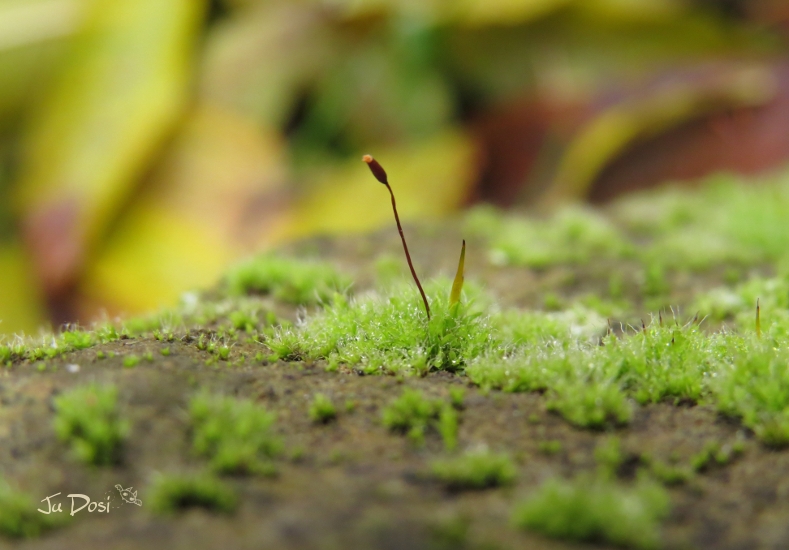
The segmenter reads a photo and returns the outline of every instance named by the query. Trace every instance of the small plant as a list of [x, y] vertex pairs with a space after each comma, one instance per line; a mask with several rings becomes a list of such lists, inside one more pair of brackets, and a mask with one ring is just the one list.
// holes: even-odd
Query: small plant
[[75, 456], [83, 462], [98, 465], [107, 465], [119, 462], [123, 442], [129, 430], [128, 422], [120, 418], [117, 403], [117, 388], [113, 386], [100, 386], [93, 384], [71, 390], [55, 398], [54, 403], [56, 414], [54, 422], [55, 431], [61, 440], [69, 443]]
[[400, 397], [383, 410], [382, 422], [390, 430], [406, 434], [417, 444], [424, 444], [424, 435], [429, 424], [438, 418], [442, 408], [441, 403], [428, 400], [421, 392], [406, 388]]
[[654, 459], [647, 455], [642, 455], [641, 460], [649, 469], [649, 473], [656, 479], [665, 485], [670, 486], [681, 485], [690, 480], [693, 476], [693, 471], [691, 467], [667, 463]]
[[622, 425], [628, 423], [632, 415], [632, 409], [619, 385], [614, 383], [599, 383], [592, 381], [580, 381], [564, 384], [557, 384], [554, 388], [555, 394], [551, 397], [546, 405], [548, 409], [559, 413], [572, 424], [581, 427], [601, 429], [609, 425]]
[[449, 394], [450, 402], [453, 408], [457, 410], [461, 410], [464, 408], [465, 388], [454, 386], [449, 388]]
[[335, 407], [331, 400], [325, 395], [321, 393], [316, 393], [309, 409], [309, 415], [313, 422], [325, 424], [335, 419], [337, 415], [337, 412]]
[[456, 449], [458, 442], [458, 428], [459, 422], [458, 413], [456, 409], [448, 405], [444, 405], [440, 410], [437, 427], [444, 443], [445, 450], [452, 451]]
[[625, 547], [649, 550], [659, 547], [660, 540], [658, 531], [659, 521], [667, 515], [669, 507], [668, 496], [662, 488], [642, 479], [631, 489], [607, 478], [589, 479], [584, 476], [571, 481], [549, 480], [530, 498], [517, 507], [513, 516], [514, 523], [521, 528], [535, 531], [549, 537], [581, 542], [606, 543]]
[[134, 368], [140, 363], [141, 359], [139, 356], [133, 354], [125, 356], [122, 363], [125, 368]]
[[211, 511], [229, 514], [235, 511], [239, 502], [234, 491], [220, 480], [206, 474], [200, 475], [175, 475], [161, 476], [155, 480], [150, 494], [151, 506], [154, 512], [163, 515], [171, 515], [186, 508], [199, 507]]
[[546, 440], [539, 442], [538, 447], [539, 451], [547, 455], [554, 455], [560, 452], [562, 448], [561, 442], [557, 440]]
[[[341, 292], [350, 286], [350, 280], [328, 264], [319, 262], [292, 259], [271, 255], [264, 255], [249, 260], [236, 266], [229, 271], [225, 279], [228, 293], [234, 297], [252, 293], [271, 294], [276, 298], [292, 304], [311, 304], [328, 301], [334, 293]], [[236, 316], [230, 320], [238, 329], [247, 328], [252, 318]]]
[[271, 460], [282, 452], [282, 445], [281, 441], [274, 433], [275, 414], [267, 411], [249, 400], [202, 393], [191, 399], [190, 411], [193, 427], [193, 447], [196, 453], [209, 458], [211, 467], [216, 471], [224, 473], [258, 473], [271, 476], [275, 471]]
[[433, 461], [430, 468], [431, 475], [451, 490], [482, 489], [507, 485], [514, 481], [516, 474], [516, 469], [510, 458], [503, 454], [494, 454], [485, 449], [481, 449], [467, 452], [461, 456]]
[[0, 535], [10, 538], [32, 538], [51, 528], [55, 527], [63, 521], [56, 516], [45, 515], [38, 512], [36, 504], [28, 495], [12, 489], [4, 479], [0, 478]]
[[95, 342], [92, 334], [86, 331], [75, 330], [71, 331], [68, 331], [61, 334], [61, 340], [66, 349], [73, 349], [78, 350], [85, 349], [92, 346]]
[[160, 349], [160, 353], [161, 355], [166, 357], [171, 355], [171, 350], [169, 346], [168, 347], [164, 347]]
[[600, 475], [605, 477], [614, 478], [625, 459], [625, 456], [621, 448], [620, 440], [616, 437], [609, 437], [600, 443], [595, 450], [594, 455], [597, 462]]
[[244, 330], [249, 333], [253, 332], [258, 323], [257, 316], [252, 312], [251, 312], [240, 309], [229, 313], [229, 320], [234, 328], [240, 330]]

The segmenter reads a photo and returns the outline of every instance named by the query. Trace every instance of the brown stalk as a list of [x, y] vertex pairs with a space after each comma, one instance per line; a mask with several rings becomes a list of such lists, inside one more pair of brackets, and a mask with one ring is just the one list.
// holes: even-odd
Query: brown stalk
[[395, 197], [393, 192], [388, 182], [388, 177], [382, 166], [370, 155], [363, 155], [363, 161], [367, 164], [375, 178], [381, 183], [386, 186], [390, 194], [394, 215], [403, 246], [406, 258], [413, 278], [420, 292], [427, 314], [428, 320], [430, 320], [430, 310], [427, 298], [413, 266], [397, 211]]

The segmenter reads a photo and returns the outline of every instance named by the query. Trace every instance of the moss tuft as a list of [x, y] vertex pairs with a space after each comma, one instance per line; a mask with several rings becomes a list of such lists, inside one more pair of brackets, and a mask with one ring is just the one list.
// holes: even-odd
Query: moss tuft
[[30, 538], [37, 537], [45, 531], [57, 526], [64, 521], [58, 516], [46, 515], [37, 511], [36, 503], [26, 494], [14, 490], [0, 477], [0, 535], [10, 538]]
[[196, 475], [179, 475], [159, 476], [154, 482], [150, 495], [151, 507], [154, 512], [161, 515], [171, 515], [186, 508], [199, 507], [210, 511], [230, 514], [236, 510], [238, 503], [237, 495], [229, 486], [217, 479], [206, 474]]
[[100, 386], [92, 385], [75, 388], [55, 398], [54, 403], [56, 414], [54, 422], [55, 431], [60, 439], [70, 445], [73, 453], [80, 460], [89, 464], [102, 465], [114, 464], [120, 461], [122, 446], [129, 430], [128, 422], [120, 418], [117, 402], [117, 388], [113, 386]]
[[193, 426], [193, 447], [196, 453], [209, 458], [212, 469], [224, 473], [257, 473], [265, 475], [273, 474], [275, 470], [272, 460], [282, 452], [282, 443], [274, 432], [275, 414], [267, 411], [249, 400], [201, 393], [192, 398], [190, 405], [190, 414]]
[[295, 304], [310, 304], [328, 301], [335, 292], [342, 292], [350, 286], [350, 280], [329, 264], [315, 261], [307, 261], [270, 255], [263, 255], [246, 261], [232, 268], [225, 277], [225, 285], [228, 293], [234, 297], [252, 293], [269, 294], [280, 300]]
[[434, 460], [430, 466], [430, 475], [451, 490], [482, 489], [506, 485], [512, 483], [516, 476], [516, 469], [509, 456], [502, 454], [494, 454], [485, 449], [481, 449], [467, 452], [460, 456]]
[[335, 419], [337, 415], [337, 412], [335, 407], [331, 400], [325, 395], [321, 393], [316, 393], [309, 407], [309, 415], [313, 422], [325, 424]]
[[550, 480], [535, 492], [531, 497], [516, 508], [513, 519], [517, 526], [538, 532], [549, 537], [581, 542], [606, 543], [631, 548], [647, 550], [660, 547], [659, 521], [667, 515], [669, 508], [669, 497], [661, 487], [641, 479], [632, 489], [607, 478], [592, 479], [580, 477], [570, 481]]

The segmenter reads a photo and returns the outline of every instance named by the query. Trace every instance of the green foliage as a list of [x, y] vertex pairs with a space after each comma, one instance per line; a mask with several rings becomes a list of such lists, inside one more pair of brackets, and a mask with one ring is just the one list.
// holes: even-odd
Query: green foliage
[[453, 407], [445, 405], [440, 409], [437, 427], [444, 443], [446, 451], [453, 451], [457, 447], [458, 441], [458, 436], [459, 416], [457, 410]]
[[559, 413], [569, 422], [580, 427], [600, 429], [610, 426], [614, 426], [626, 424], [631, 420], [632, 410], [625, 394], [617, 384], [611, 381], [588, 381], [580, 380], [567, 383], [559, 383], [552, 387], [552, 394], [546, 405], [547, 409]]
[[123, 362], [123, 366], [126, 368], [133, 368], [137, 366], [141, 361], [141, 359], [138, 355], [131, 354], [124, 357]]
[[97, 465], [110, 465], [120, 461], [122, 446], [129, 430], [128, 422], [121, 419], [117, 404], [117, 388], [113, 386], [100, 386], [92, 384], [87, 386], [77, 387], [53, 399], [56, 412], [54, 427], [59, 438], [70, 445], [73, 453], [80, 461]]
[[194, 507], [199, 507], [210, 511], [228, 514], [234, 512], [238, 504], [238, 499], [235, 492], [226, 484], [215, 478], [206, 474], [194, 475], [178, 475], [159, 476], [155, 481], [150, 493], [151, 508], [155, 513], [163, 515], [171, 515], [181, 510]]
[[504, 215], [489, 207], [478, 207], [471, 211], [466, 217], [466, 232], [489, 239], [491, 262], [500, 265], [521, 265], [535, 267], [545, 267], [558, 264], [584, 263], [595, 257], [620, 257], [632, 255], [632, 246], [624, 240], [616, 228], [600, 215], [590, 210], [576, 207], [566, 207], [548, 220], [541, 220]]
[[623, 486], [611, 479], [603, 477], [592, 479], [580, 477], [571, 481], [551, 480], [546, 483], [532, 496], [516, 508], [513, 519], [519, 527], [535, 531], [549, 537], [581, 542], [602, 543], [647, 550], [660, 547], [660, 540], [658, 531], [659, 521], [667, 515], [669, 508], [668, 496], [662, 488], [642, 479], [633, 487]]
[[428, 425], [438, 418], [443, 406], [440, 401], [432, 401], [428, 399], [419, 391], [406, 388], [398, 399], [394, 401], [382, 411], [382, 421], [384, 426], [393, 431], [406, 434], [416, 443], [421, 445], [424, 441], [424, 436]]
[[781, 447], [789, 446], [789, 353], [784, 345], [778, 348], [753, 342], [749, 350], [733, 355], [730, 360], [731, 365], [721, 373], [716, 384], [718, 409], [726, 415], [741, 419], [744, 425], [752, 429], [761, 440], [770, 446]]
[[232, 297], [253, 293], [270, 294], [280, 300], [295, 304], [310, 304], [328, 301], [335, 292], [342, 292], [350, 286], [350, 280], [329, 264], [315, 261], [307, 261], [270, 255], [263, 255], [246, 261], [232, 268], [225, 277], [227, 291]]
[[224, 473], [258, 473], [266, 475], [273, 474], [275, 470], [271, 460], [282, 452], [282, 443], [274, 431], [275, 414], [267, 411], [250, 400], [201, 393], [192, 398], [190, 405], [190, 412], [193, 428], [193, 448], [196, 453], [209, 458], [212, 469]]
[[335, 407], [331, 400], [325, 395], [321, 393], [316, 393], [309, 408], [309, 415], [313, 422], [320, 423], [327, 423], [335, 419], [337, 415], [337, 412]]
[[480, 449], [467, 452], [459, 456], [434, 460], [430, 466], [431, 476], [451, 490], [480, 489], [502, 486], [512, 483], [516, 476], [516, 468], [509, 456], [502, 454], [495, 454], [485, 449]]
[[368, 373], [413, 370], [422, 373], [435, 369], [455, 371], [463, 368], [467, 360], [491, 345], [487, 320], [465, 301], [450, 309], [448, 305], [447, 289], [451, 286], [447, 280], [442, 279], [427, 284], [426, 290], [432, 304], [433, 316], [427, 321], [420, 296], [408, 285], [400, 285], [385, 296], [371, 295], [350, 301], [336, 294], [331, 304], [297, 328], [276, 331], [265, 343], [282, 358], [327, 359], [331, 362], [350, 364]]
[[604, 477], [612, 478], [616, 476], [618, 470], [624, 461], [625, 457], [621, 447], [621, 441], [616, 437], [609, 437], [604, 440], [596, 447], [594, 455], [597, 462], [600, 474]]
[[455, 409], [460, 410], [464, 409], [464, 400], [466, 391], [463, 387], [453, 386], [449, 388], [449, 398], [451, 406]]
[[[668, 400], [698, 401], [717, 396], [724, 381], [730, 379], [730, 361], [748, 347], [751, 338], [725, 332], [706, 336], [693, 322], [683, 326], [662, 326], [655, 320], [646, 328], [621, 337], [609, 336], [603, 339], [602, 345], [565, 338], [551, 346], [530, 344], [518, 347], [506, 357], [490, 354], [471, 361], [465, 372], [479, 386], [509, 391], [548, 391], [547, 406], [574, 424], [583, 427], [600, 428], [629, 422], [632, 412], [628, 397], [643, 404]], [[719, 381], [714, 384], [708, 373], [720, 371]]]
[[691, 467], [674, 464], [670, 464], [642, 456], [642, 460], [649, 468], [649, 472], [652, 476], [665, 485], [669, 486], [680, 485], [685, 483], [693, 477], [693, 468]]
[[94, 336], [89, 332], [77, 330], [67, 331], [61, 334], [60, 338], [64, 346], [69, 349], [77, 349], [75, 350], [85, 349], [94, 345], [95, 343]]
[[45, 531], [63, 522], [58, 515], [46, 515], [37, 511], [38, 507], [32, 498], [25, 494], [11, 488], [4, 479], [0, 478], [0, 535], [10, 538], [32, 538], [38, 536]]

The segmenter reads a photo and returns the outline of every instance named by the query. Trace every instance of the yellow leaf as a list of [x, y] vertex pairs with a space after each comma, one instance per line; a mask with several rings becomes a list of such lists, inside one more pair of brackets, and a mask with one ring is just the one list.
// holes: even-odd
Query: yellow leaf
[[[72, 214], [67, 227], [55, 223], [38, 229], [38, 238], [29, 241], [42, 276], [47, 276], [47, 253], [36, 249], [39, 241], [46, 243], [68, 240], [77, 242], [60, 243], [83, 252], [70, 259], [63, 270], [66, 279], [73, 276], [131, 193], [137, 181], [180, 116], [187, 97], [193, 51], [205, 2], [194, 0], [113, 0], [89, 2], [85, 16], [84, 25], [74, 38], [70, 54], [61, 68], [61, 76], [31, 120], [25, 140], [25, 154], [15, 192], [15, 204], [27, 226], [67, 207]], [[48, 281], [50, 287], [61, 285], [66, 281]], [[58, 234], [41, 236], [40, 231]]]
[[42, 297], [36, 285], [36, 279], [32, 271], [29, 261], [20, 245], [14, 242], [2, 242], [0, 246], [0, 299], [0, 334], [18, 334], [24, 332], [28, 334], [33, 333], [45, 324], [46, 315]]

